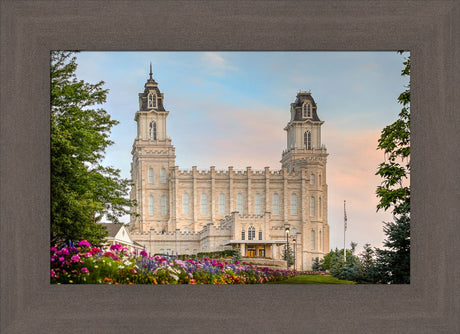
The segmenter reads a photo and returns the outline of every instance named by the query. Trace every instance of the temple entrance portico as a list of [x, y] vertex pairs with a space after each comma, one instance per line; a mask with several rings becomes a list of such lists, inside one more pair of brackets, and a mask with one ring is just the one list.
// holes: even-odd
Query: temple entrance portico
[[281, 259], [282, 255], [279, 250], [279, 246], [285, 245], [287, 241], [283, 240], [230, 240], [223, 245], [226, 246], [232, 246], [232, 248], [240, 249], [240, 254], [242, 257], [255, 258]]

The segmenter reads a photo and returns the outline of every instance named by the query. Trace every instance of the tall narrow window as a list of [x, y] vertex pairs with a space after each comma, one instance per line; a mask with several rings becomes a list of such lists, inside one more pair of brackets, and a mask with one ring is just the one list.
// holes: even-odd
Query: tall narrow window
[[243, 194], [239, 193], [237, 196], [237, 211], [241, 214], [243, 214]]
[[148, 199], [148, 204], [149, 214], [151, 217], [154, 213], [154, 198], [151, 194]]
[[311, 230], [311, 249], [315, 249], [315, 231], [313, 230]]
[[307, 118], [311, 118], [312, 117], [311, 110], [311, 106], [308, 102], [307, 105]]
[[252, 226], [248, 228], [248, 240], [255, 240], [255, 228]]
[[153, 183], [153, 168], [149, 168], [148, 173], [148, 183]]
[[306, 149], [308, 150], [312, 149], [311, 142], [311, 133], [310, 131], [306, 131], [304, 134], [304, 144]]
[[262, 240], [262, 230], [259, 230], [259, 240]]
[[315, 216], [315, 199], [316, 198], [312, 197], [310, 199], [310, 216], [313, 217]]
[[273, 193], [273, 200], [272, 207], [273, 205], [272, 211], [273, 209], [273, 214], [278, 215], [279, 215], [279, 196], [276, 192], [274, 195]]
[[155, 93], [150, 93], [148, 96], [148, 108], [156, 108], [156, 103], [157, 97]]
[[152, 121], [149, 126], [149, 135], [151, 140], [157, 140], [157, 129], [156, 122]]
[[219, 194], [219, 214], [225, 214], [225, 194]]
[[319, 206], [318, 204], [319, 217], [323, 216], [322, 215], [322, 201], [320, 196], [319, 198]]
[[290, 207], [291, 215], [296, 215], [297, 213], [297, 196], [296, 194], [292, 194], [291, 197], [291, 204], [290, 202], [291, 206]]
[[319, 174], [319, 185], [321, 186], [322, 185], [321, 180], [321, 174]]
[[167, 209], [166, 196], [163, 195], [161, 198], [161, 214], [162, 216], [166, 216]]
[[320, 250], [322, 247], [322, 242], [323, 244], [322, 237], [322, 232], [320, 229], [319, 234], [319, 240], [318, 245]]
[[162, 168], [160, 172], [160, 182], [162, 183], [166, 183], [166, 172], [165, 168]]
[[182, 210], [184, 215], [188, 215], [189, 213], [189, 195], [186, 193], [184, 193], [183, 196]]
[[242, 230], [241, 235], [241, 240], [245, 240], [245, 230]]
[[258, 193], [256, 193], [255, 198], [255, 214], [261, 214], [261, 195]]
[[205, 194], [201, 194], [201, 214], [207, 214], [207, 195]]
[[315, 184], [315, 176], [316, 175], [312, 174], [310, 176], [310, 184], [313, 185]]

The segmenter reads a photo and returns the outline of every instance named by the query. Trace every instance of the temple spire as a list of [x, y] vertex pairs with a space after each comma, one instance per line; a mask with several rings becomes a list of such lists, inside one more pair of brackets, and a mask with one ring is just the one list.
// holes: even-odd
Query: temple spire
[[152, 62], [150, 62], [150, 69], [149, 78], [152, 79], [152, 73], [153, 75], [152, 70]]

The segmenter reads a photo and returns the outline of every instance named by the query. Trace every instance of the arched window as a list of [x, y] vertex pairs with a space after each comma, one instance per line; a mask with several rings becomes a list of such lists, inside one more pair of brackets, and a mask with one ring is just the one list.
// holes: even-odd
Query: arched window
[[225, 194], [219, 194], [219, 214], [225, 214]]
[[313, 185], [315, 184], [315, 176], [316, 175], [312, 174], [310, 176], [310, 184]]
[[255, 228], [252, 226], [248, 228], [248, 240], [255, 240]]
[[167, 208], [166, 197], [164, 194], [161, 198], [161, 214], [162, 216], [166, 216]]
[[148, 199], [148, 206], [149, 214], [150, 216], [154, 215], [154, 198], [151, 194]]
[[279, 215], [279, 196], [276, 192], [274, 195], [273, 193], [273, 201], [272, 206], [273, 214], [278, 215]]
[[157, 129], [156, 122], [152, 121], [149, 126], [149, 135], [151, 140], [157, 140]]
[[315, 249], [315, 231], [313, 230], [311, 230], [311, 249]]
[[164, 249], [160, 249], [159, 252], [162, 256], [164, 253]]
[[290, 207], [291, 215], [296, 215], [297, 213], [297, 196], [296, 194], [292, 194], [291, 197], [291, 204], [290, 202], [291, 206]]
[[201, 194], [201, 214], [207, 214], [207, 195], [205, 194]]
[[241, 235], [241, 240], [245, 240], [245, 230], [242, 230]]
[[239, 193], [237, 196], [237, 211], [241, 214], [243, 214], [243, 194]]
[[305, 118], [310, 118], [312, 117], [311, 110], [311, 104], [307, 102], [303, 102], [305, 103], [302, 106], [302, 117]]
[[255, 196], [255, 214], [261, 214], [261, 195], [258, 193], [256, 193]]
[[156, 108], [157, 101], [157, 97], [155, 93], [150, 93], [148, 96], [148, 108]]
[[315, 199], [316, 198], [312, 197], [310, 199], [310, 216], [313, 217], [315, 216]]
[[183, 194], [182, 207], [182, 211], [184, 215], [188, 215], [189, 213], [189, 195], [186, 193]]
[[160, 182], [162, 183], [166, 183], [166, 172], [165, 168], [162, 168], [160, 172]]
[[321, 186], [322, 185], [321, 180], [322, 182], [321, 175], [322, 174], [319, 174], [319, 185]]
[[259, 230], [259, 240], [262, 240], [262, 230]]
[[153, 183], [153, 177], [154, 179], [153, 172], [153, 168], [149, 168], [148, 173], [148, 183]]
[[311, 133], [310, 131], [306, 131], [304, 134], [304, 144], [306, 149], [308, 150], [312, 149], [311, 142]]

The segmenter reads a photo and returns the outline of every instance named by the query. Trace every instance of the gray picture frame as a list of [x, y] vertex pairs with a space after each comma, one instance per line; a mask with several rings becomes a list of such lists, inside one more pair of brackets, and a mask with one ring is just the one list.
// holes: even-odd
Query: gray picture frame
[[[251, 333], [459, 333], [459, 301], [458, 232], [459, 202], [458, 179], [458, 136], [459, 118], [454, 106], [460, 105], [458, 92], [460, 3], [455, 1], [126, 1], [11, 1], [1, 0], [1, 106], [0, 139], [1, 231], [0, 273], [1, 291], [0, 333], [13, 333]], [[74, 50], [333, 50], [410, 50], [412, 59], [411, 84], [412, 137], [411, 214], [411, 285], [283, 285], [241, 286], [162, 286], [50, 285], [49, 280], [50, 163], [49, 102], [50, 50]]]

